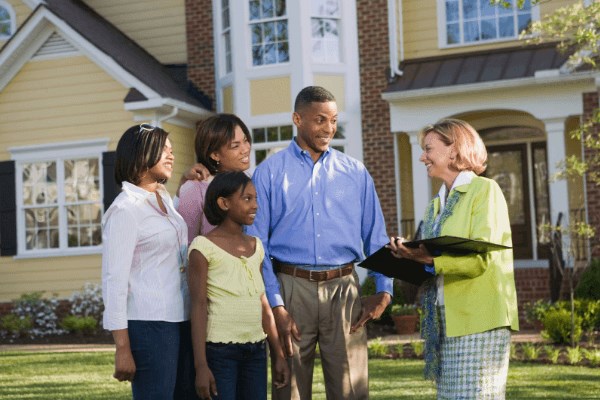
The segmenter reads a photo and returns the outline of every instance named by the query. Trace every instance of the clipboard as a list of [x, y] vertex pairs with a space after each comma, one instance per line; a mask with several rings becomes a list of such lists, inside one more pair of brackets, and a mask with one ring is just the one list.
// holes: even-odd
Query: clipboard
[[[357, 265], [383, 274], [387, 276], [399, 279], [415, 285], [420, 285], [426, 280], [436, 275], [425, 271], [423, 264], [409, 259], [401, 259], [394, 257], [389, 249], [384, 246]], [[510, 249], [512, 247], [503, 245], [482, 241], [452, 236], [441, 236], [441, 237], [403, 242], [404, 245], [411, 248], [416, 248], [423, 243], [430, 253], [437, 253], [446, 252], [458, 254], [483, 253], [493, 251]]]

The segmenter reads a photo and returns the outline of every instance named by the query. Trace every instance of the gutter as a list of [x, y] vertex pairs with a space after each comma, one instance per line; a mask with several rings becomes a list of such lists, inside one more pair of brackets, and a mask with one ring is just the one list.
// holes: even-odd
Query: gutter
[[[404, 58], [403, 33], [402, 18], [402, 0], [392, 0], [388, 0], [388, 29], [389, 33], [388, 37], [389, 41], [390, 69], [390, 80], [397, 76], [403, 76], [403, 71], [399, 67], [400, 62], [402, 62]], [[400, 55], [398, 58], [398, 38], [400, 42]], [[398, 24], [398, 13], [400, 13], [400, 19]], [[398, 9], [396, 6], [396, 1], [398, 2]]]

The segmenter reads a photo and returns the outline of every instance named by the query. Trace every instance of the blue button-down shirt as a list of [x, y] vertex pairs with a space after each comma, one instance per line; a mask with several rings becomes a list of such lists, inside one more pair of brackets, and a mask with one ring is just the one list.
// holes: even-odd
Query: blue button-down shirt
[[[352, 262], [360, 261], [389, 242], [381, 209], [372, 178], [362, 163], [334, 149], [328, 149], [315, 164], [309, 153], [301, 149], [293, 139], [288, 148], [277, 153], [259, 165], [255, 171], [252, 178], [256, 188], [259, 208], [253, 225], [247, 228], [247, 233], [261, 238], [265, 249], [263, 272], [267, 297], [272, 307], [284, 305], [270, 257], [284, 263], [311, 266], [338, 266]], [[392, 279], [378, 273], [369, 271], [375, 278], [377, 292], [385, 291], [392, 294]]]

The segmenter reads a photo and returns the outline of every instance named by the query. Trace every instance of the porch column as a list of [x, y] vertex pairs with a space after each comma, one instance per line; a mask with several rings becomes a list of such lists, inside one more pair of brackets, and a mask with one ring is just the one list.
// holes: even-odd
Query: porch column
[[[417, 229], [419, 223], [423, 218], [427, 205], [431, 199], [431, 179], [428, 177], [425, 165], [418, 160], [423, 151], [418, 140], [418, 132], [409, 132], [409, 136], [411, 145], [412, 163], [413, 198], [415, 222], [415, 229]], [[415, 233], [413, 232], [403, 232], [404, 235], [410, 237]]]
[[[551, 118], [543, 120], [547, 135], [547, 146], [548, 170], [550, 179], [549, 186], [550, 207], [551, 219], [552, 225], [556, 224], [559, 212], [563, 212], [562, 223], [563, 228], [567, 228], [569, 224], [569, 209], [568, 184], [566, 179], [561, 179], [553, 180], [552, 177], [559, 171], [558, 164], [566, 159], [565, 134], [565, 118]], [[566, 234], [562, 239], [569, 240]]]

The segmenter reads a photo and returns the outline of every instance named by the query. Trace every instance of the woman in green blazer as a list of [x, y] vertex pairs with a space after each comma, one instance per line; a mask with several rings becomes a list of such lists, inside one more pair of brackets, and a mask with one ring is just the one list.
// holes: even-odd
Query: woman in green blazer
[[[476, 399], [483, 398], [504, 399], [510, 348], [510, 331], [518, 330], [517, 300], [514, 279], [512, 250], [502, 250], [481, 254], [460, 255], [447, 253], [430, 254], [425, 247], [410, 249], [401, 244], [403, 238], [392, 238], [389, 246], [395, 256], [419, 261], [436, 276], [424, 284], [422, 334], [425, 341], [425, 376], [436, 381], [438, 399]], [[429, 204], [424, 214], [423, 238], [449, 235], [512, 246], [511, 232], [507, 205], [500, 188], [495, 181], [479, 176], [486, 168], [487, 152], [479, 134], [466, 122], [447, 118], [424, 128], [419, 135], [420, 144], [424, 151], [420, 158], [427, 168], [429, 177], [441, 179], [443, 183], [438, 194]]]

